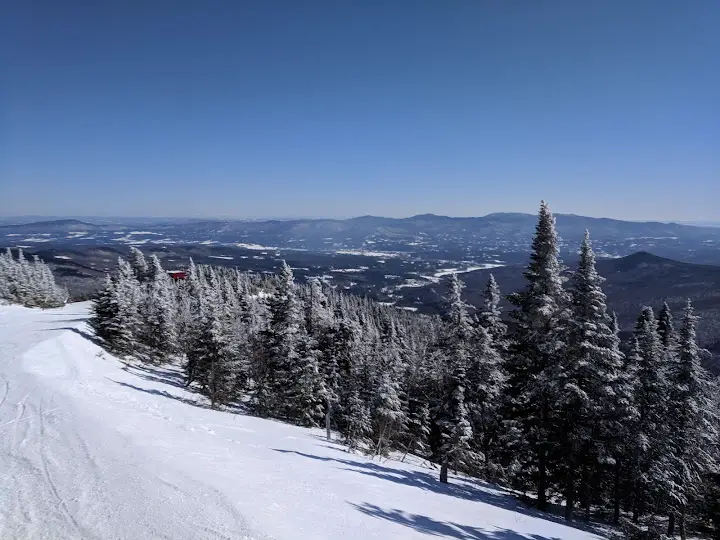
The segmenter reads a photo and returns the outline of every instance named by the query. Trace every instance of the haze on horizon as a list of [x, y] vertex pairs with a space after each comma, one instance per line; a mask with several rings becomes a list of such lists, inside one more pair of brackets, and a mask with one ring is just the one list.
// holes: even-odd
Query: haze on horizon
[[536, 212], [540, 198], [548, 200], [555, 212], [641, 221], [720, 221], [720, 73], [718, 69], [720, 4], [712, 0], [583, 3], [570, 1], [513, 3], [415, 1], [338, 3], [330, 0], [264, 2], [96, 3], [85, 0], [36, 0], [8, 5], [0, 24], [0, 68], [7, 81], [0, 95], [0, 215], [136, 216], [216, 218], [406, 216], [425, 213], [455, 216], [479, 216], [495, 212]]

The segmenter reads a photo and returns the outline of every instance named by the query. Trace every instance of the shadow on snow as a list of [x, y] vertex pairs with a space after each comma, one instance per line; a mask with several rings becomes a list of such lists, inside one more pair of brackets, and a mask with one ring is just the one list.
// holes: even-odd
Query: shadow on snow
[[385, 510], [375, 505], [367, 503], [358, 504], [350, 503], [355, 509], [370, 516], [400, 524], [427, 535], [464, 540], [557, 540], [559, 539], [535, 534], [529, 534], [525, 535], [509, 529], [486, 530], [482, 528], [450, 522], [439, 521], [427, 516], [405, 512], [397, 509]]
[[[445, 484], [438, 482], [437, 473], [392, 468], [370, 461], [356, 461], [347, 459], [319, 456], [291, 450], [286, 450], [274, 448], [273, 450], [281, 453], [298, 455], [310, 459], [337, 463], [341, 469], [443, 495], [481, 502], [498, 508], [549, 521], [596, 534], [602, 534], [602, 529], [589, 523], [567, 522], [561, 517], [525, 506], [511, 495], [502, 492], [497, 488], [480, 480], [467, 478], [456, 484]], [[488, 539], [512, 539], [512, 536], [497, 536], [495, 532], [482, 531], [482, 535], [471, 536], [469, 532], [456, 532], [452, 538], [473, 539], [477, 538]], [[408, 515], [395, 510], [385, 515], [377, 515], [376, 517], [401, 519], [401, 513], [406, 519]], [[362, 507], [356, 506], [358, 510], [370, 513], [370, 507], [366, 505]], [[513, 533], [516, 538], [531, 538]], [[414, 517], [431, 521], [431, 518], [420, 516]], [[463, 528], [455, 524], [445, 525], [455, 527]], [[377, 507], [376, 512], [386, 512]]]

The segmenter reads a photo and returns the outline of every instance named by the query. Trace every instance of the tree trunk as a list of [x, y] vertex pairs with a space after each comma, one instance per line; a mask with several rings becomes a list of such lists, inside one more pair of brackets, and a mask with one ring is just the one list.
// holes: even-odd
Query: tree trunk
[[590, 508], [590, 473], [587, 468], [588, 467], [583, 467], [582, 476], [581, 475], [582, 481], [582, 506], [584, 510], [585, 516], [585, 520], [589, 522]]
[[574, 482], [572, 473], [569, 472], [566, 479], [565, 496], [566, 501], [565, 512], [565, 517], [566, 521], [573, 521], [574, 499], [575, 490], [574, 487]]
[[546, 461], [545, 450], [540, 447], [538, 454], [538, 475], [537, 498], [537, 506], [539, 510], [545, 510], [547, 505], [547, 497], [546, 493], [547, 487], [547, 480]]
[[448, 483], [448, 461], [447, 457], [443, 457], [441, 465], [440, 476], [440, 482], [443, 483]]
[[686, 540], [686, 536], [685, 517], [685, 508], [683, 505], [679, 518], [679, 525], [681, 540]]
[[668, 516], [668, 523], [667, 536], [671, 536], [670, 537], [674, 536], [675, 522], [675, 513], [671, 511]]
[[327, 441], [331, 441], [331, 431], [330, 427], [331, 423], [331, 403], [328, 398], [326, 408], [325, 422], [326, 434]]
[[621, 470], [620, 465], [620, 461], [616, 460], [615, 466], [614, 477], [614, 495], [613, 522], [615, 525], [619, 524], [620, 512], [620, 472]]
[[591, 499], [591, 485], [589, 479], [585, 484], [585, 489], [586, 491], [584, 501], [585, 521], [590, 521]]

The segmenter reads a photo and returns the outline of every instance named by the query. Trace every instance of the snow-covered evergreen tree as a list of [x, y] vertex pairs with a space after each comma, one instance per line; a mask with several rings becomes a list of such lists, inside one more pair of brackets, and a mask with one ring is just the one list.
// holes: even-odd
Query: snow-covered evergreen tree
[[130, 246], [130, 252], [128, 261], [132, 269], [136, 279], [140, 282], [144, 281], [149, 278], [150, 269], [143, 252], [134, 246]]
[[585, 504], [589, 505], [590, 478], [594, 475], [599, 465], [613, 459], [613, 449], [612, 442], [615, 426], [612, 420], [616, 409], [616, 388], [622, 375], [623, 357], [619, 347], [619, 340], [615, 332], [613, 318], [607, 313], [606, 298], [601, 286], [604, 280], [597, 272], [589, 235], [587, 230], [580, 250], [580, 260], [570, 282], [572, 316], [569, 321], [568, 342], [560, 375], [560, 383], [558, 408], [559, 418], [556, 435], [564, 458], [558, 467], [566, 503], [566, 518], [571, 521], [578, 488]]
[[508, 443], [508, 449], [521, 464], [517, 480], [529, 480], [538, 496], [538, 507], [542, 509], [546, 507], [549, 484], [549, 471], [553, 461], [558, 458], [556, 445], [551, 436], [557, 421], [555, 404], [558, 400], [559, 371], [567, 343], [567, 329], [569, 318], [569, 298], [564, 288], [563, 266], [559, 258], [558, 238], [555, 228], [555, 220], [547, 204], [542, 202], [528, 266], [524, 274], [527, 284], [523, 290], [508, 297], [515, 308], [510, 314], [515, 323], [515, 328], [509, 348], [505, 369], [508, 375], [505, 414], [508, 430], [515, 435]]
[[258, 376], [255, 400], [255, 404], [260, 413], [266, 415], [277, 415], [293, 419], [298, 413], [297, 401], [299, 376], [303, 370], [305, 359], [301, 357], [300, 343], [304, 329], [301, 310], [296, 294], [293, 273], [289, 266], [283, 261], [275, 292], [268, 299], [269, 318], [267, 326], [261, 333], [261, 341], [264, 352], [264, 365]]
[[480, 323], [490, 335], [495, 348], [501, 351], [505, 351], [507, 345], [506, 340], [507, 326], [502, 319], [502, 310], [499, 305], [501, 300], [501, 295], [499, 287], [493, 275], [490, 274], [484, 293], [484, 300], [482, 308], [478, 318]]
[[665, 497], [669, 489], [668, 478], [666, 474], [668, 463], [668, 447], [667, 443], [669, 435], [668, 412], [669, 387], [663, 347], [653, 310], [649, 307], [645, 307], [638, 318], [635, 328], [633, 346], [629, 355], [629, 360], [634, 363], [635, 386], [634, 394], [637, 419], [632, 428], [635, 438], [633, 453], [634, 515], [636, 519], [645, 512], [646, 507], [652, 500]]
[[473, 331], [467, 309], [467, 305], [462, 298], [463, 284], [453, 272], [449, 279], [447, 300], [448, 310], [446, 317], [447, 330], [446, 347], [447, 368], [444, 389], [445, 394], [440, 423], [442, 430], [443, 443], [440, 450], [440, 458], [441, 464], [440, 481], [446, 483], [448, 479], [448, 469], [450, 465], [468, 467], [476, 457], [470, 446], [473, 435], [465, 400], [465, 388], [467, 384], [467, 370], [470, 363], [470, 350]]
[[177, 309], [172, 280], [163, 269], [158, 256], [152, 255], [147, 275], [149, 280], [145, 286], [144, 298], [140, 308], [143, 319], [142, 334], [144, 343], [152, 349], [153, 356], [163, 363], [178, 350], [176, 327], [174, 317]]
[[670, 422], [669, 438], [665, 443], [669, 447], [669, 467], [665, 472], [669, 476], [671, 508], [680, 515], [681, 536], [685, 537], [685, 517], [687, 506], [701, 494], [703, 480], [707, 475], [718, 472], [718, 414], [713, 396], [714, 389], [709, 375], [701, 365], [695, 330], [697, 318], [689, 300], [685, 309], [681, 328], [677, 337], [678, 361], [672, 366], [669, 374], [670, 400], [666, 422]]
[[14, 258], [11, 251], [8, 247], [4, 254], [0, 254], [0, 299], [12, 303], [18, 303], [28, 307], [39, 307], [44, 308], [59, 307], [65, 304], [68, 298], [67, 291], [56, 284], [52, 272], [48, 266], [35, 255], [31, 262], [27, 260], [21, 248], [18, 249], [18, 259]]

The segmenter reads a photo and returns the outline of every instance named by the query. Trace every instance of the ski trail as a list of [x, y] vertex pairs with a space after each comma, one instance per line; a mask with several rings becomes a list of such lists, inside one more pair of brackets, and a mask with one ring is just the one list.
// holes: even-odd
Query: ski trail
[[81, 350], [90, 343], [65, 328], [83, 324], [75, 312], [69, 321], [61, 310], [29, 310], [12, 307], [0, 307], [0, 472], [0, 538], [51, 538], [60, 540], [191, 539], [196, 538], [226, 540], [262, 538], [250, 533], [246, 520], [224, 493], [197, 479], [188, 477], [162, 454], [150, 456], [129, 437], [127, 431], [135, 426], [136, 416], [132, 416], [124, 426], [122, 417], [112, 423], [104, 413], [117, 407], [130, 413], [148, 412], [162, 422], [171, 420], [151, 400], [138, 409], [138, 404], [128, 400], [128, 392], [120, 396], [108, 396], [87, 382], [95, 369], [117, 369], [114, 363], [95, 361], [88, 365], [79, 366], [77, 345]]
[[49, 311], [0, 306], [0, 538], [136, 540], [248, 540], [271, 539], [421, 540], [431, 537], [460, 538], [511, 538], [515, 540], [600, 540], [598, 534], [567, 527], [521, 505], [500, 488], [455, 477], [450, 487], [437, 483], [437, 474], [410, 455], [404, 464], [393, 460], [371, 460], [324, 441], [324, 432], [202, 407], [203, 399], [172, 381], [180, 381], [181, 373], [173, 366], [142, 366], [132, 370], [108, 353], [99, 358], [100, 348], [69, 328], [80, 327], [86, 306], [76, 305]]
[[67, 521], [78, 534], [83, 538], [88, 537], [81, 528], [72, 514], [68, 509], [64, 499], [59, 495], [57, 487], [50, 472], [48, 464], [48, 458], [46, 446], [46, 433], [43, 407], [41, 402], [40, 408], [35, 416], [39, 419], [39, 452], [41, 460], [43, 475], [46, 483], [53, 496], [57, 501], [58, 506], [61, 510]]

